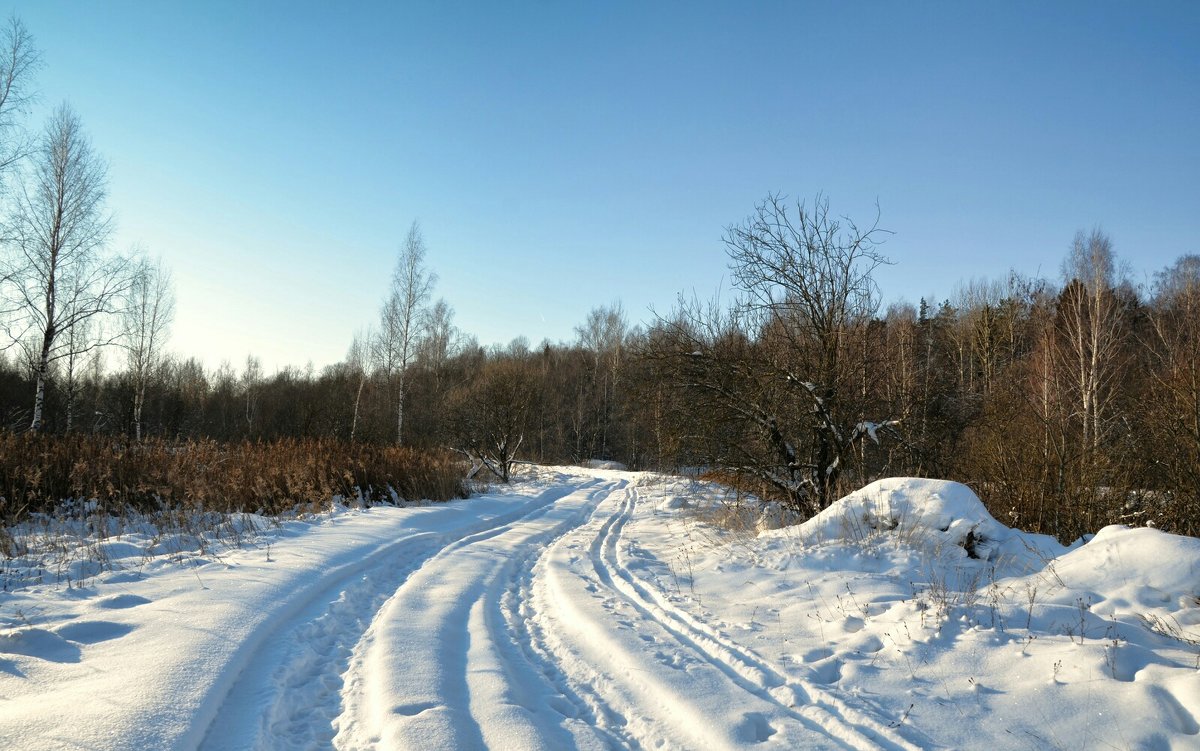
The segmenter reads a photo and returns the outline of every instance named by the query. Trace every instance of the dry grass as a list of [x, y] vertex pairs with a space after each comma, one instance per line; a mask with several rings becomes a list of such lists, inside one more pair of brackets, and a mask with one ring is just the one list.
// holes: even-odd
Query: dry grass
[[322, 507], [338, 496], [368, 503], [401, 499], [442, 501], [465, 496], [461, 467], [451, 455], [402, 447], [355, 444], [325, 440], [285, 440], [224, 444], [209, 440], [183, 442], [151, 441], [136, 443], [102, 437], [0, 434], [0, 520], [9, 525], [36, 513], [51, 513], [63, 500], [92, 500], [111, 513], [173, 509], [274, 514], [299, 507]]
[[733, 469], [718, 468], [708, 470], [699, 475], [697, 479], [707, 482], [715, 483], [729, 488], [736, 502], [746, 498], [782, 501], [776, 488], [749, 473]]

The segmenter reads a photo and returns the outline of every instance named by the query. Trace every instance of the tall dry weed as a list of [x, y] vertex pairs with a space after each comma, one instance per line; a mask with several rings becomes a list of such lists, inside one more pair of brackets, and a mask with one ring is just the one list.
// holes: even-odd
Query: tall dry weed
[[268, 442], [219, 443], [211, 440], [179, 442], [153, 440], [137, 443], [114, 438], [77, 435], [58, 436], [0, 433], [0, 520], [10, 524], [36, 513], [52, 514], [64, 500], [90, 500], [110, 512], [175, 509], [232, 512], [244, 511], [271, 514], [299, 507], [322, 507], [337, 497], [371, 503], [401, 499], [442, 501], [465, 496], [461, 467], [452, 455], [403, 447], [354, 444], [333, 440], [287, 439]]

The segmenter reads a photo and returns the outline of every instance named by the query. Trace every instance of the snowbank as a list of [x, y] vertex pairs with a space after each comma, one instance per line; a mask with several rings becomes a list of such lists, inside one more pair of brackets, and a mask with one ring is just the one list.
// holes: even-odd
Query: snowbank
[[1175, 631], [1185, 638], [1200, 640], [1200, 539], [1169, 534], [1155, 529], [1115, 525], [1104, 528], [1087, 543], [1052, 561], [1047, 568], [1061, 588], [1051, 588], [1046, 597], [1047, 602], [1068, 605], [1082, 605], [1092, 613], [1105, 618], [1138, 617], [1167, 632]]
[[800, 525], [800, 535], [808, 542], [837, 541], [860, 542], [875, 539], [892, 539], [924, 549], [992, 562], [1019, 560], [1040, 569], [1040, 563], [1065, 551], [1064, 547], [1048, 536], [1030, 534], [1011, 529], [996, 520], [968, 486], [956, 482], [916, 478], [887, 478], [875, 482], [835, 502], [819, 514]]
[[777, 672], [771, 679], [796, 688], [816, 704], [861, 711], [918, 748], [1089, 748], [1200, 749], [1200, 541], [1154, 530], [1106, 527], [1088, 541], [1067, 547], [1050, 538], [1010, 529], [992, 517], [970, 489], [958, 483], [906, 478], [879, 481], [834, 503], [828, 510], [804, 523], [748, 536], [706, 536], [699, 520], [691, 529], [658, 512], [644, 517], [628, 534], [663, 563], [639, 569], [661, 589], [680, 593], [673, 601], [697, 621], [752, 648], [756, 667]]

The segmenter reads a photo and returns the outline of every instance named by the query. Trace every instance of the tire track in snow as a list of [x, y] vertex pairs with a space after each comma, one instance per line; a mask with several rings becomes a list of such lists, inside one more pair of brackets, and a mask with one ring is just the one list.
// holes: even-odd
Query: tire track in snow
[[520, 584], [521, 572], [540, 554], [545, 545], [588, 520], [596, 506], [626, 481], [592, 482], [570, 488], [554, 502], [522, 518], [449, 544], [399, 585], [355, 647], [345, 679], [344, 711], [336, 721], [335, 746], [344, 750], [376, 748], [500, 748], [545, 749], [603, 747], [611, 741], [589, 725], [587, 707], [557, 685], [545, 668], [515, 637], [505, 601]]
[[898, 751], [920, 751], [918, 747], [889, 728], [886, 721], [873, 717], [868, 709], [854, 707], [828, 690], [799, 679], [792, 678], [753, 651], [725, 637], [712, 627], [671, 603], [667, 595], [652, 584], [638, 577], [623, 563], [619, 545], [623, 531], [633, 516], [638, 497], [636, 486], [630, 486], [619, 510], [605, 525], [592, 547], [593, 563], [600, 578], [610, 583], [648, 617], [658, 622], [680, 642], [705, 656], [708, 661], [748, 691], [776, 704], [787, 714], [815, 724], [832, 739], [855, 749], [886, 749]]
[[602, 551], [632, 501], [628, 490], [621, 499], [615, 496], [598, 508], [589, 524], [557, 541], [538, 564], [533, 585], [534, 610], [551, 654], [578, 693], [594, 696], [619, 726], [622, 747], [641, 748], [735, 749], [742, 748], [862, 748], [832, 734], [736, 677], [726, 664], [719, 664], [620, 588], [620, 580], [604, 565]]
[[544, 560], [552, 548], [548, 546], [536, 554], [536, 560], [522, 560], [523, 565], [518, 566], [499, 602], [499, 614], [513, 638], [513, 642], [522, 648], [524, 660], [541, 672], [543, 678], [556, 688], [565, 701], [569, 702], [570, 710], [560, 710], [572, 721], [585, 723], [607, 749], [640, 749], [638, 742], [625, 731], [626, 719], [610, 707], [590, 683], [573, 685], [568, 673], [560, 664], [560, 658], [551, 645], [551, 637], [545, 624], [546, 616], [536, 608], [537, 596], [534, 583], [538, 574], [544, 567]]
[[315, 588], [299, 596], [282, 618], [260, 630], [245, 648], [237, 678], [211, 712], [200, 750], [329, 748], [335, 736], [334, 720], [342, 713], [344, 678], [355, 647], [377, 613], [412, 574], [449, 546], [497, 535], [516, 522], [543, 514], [555, 501], [577, 489], [556, 485], [515, 509], [481, 522], [470, 522], [450, 532], [417, 532], [334, 572]]
[[541, 679], [553, 686], [561, 696], [559, 711], [570, 721], [581, 723], [591, 728], [598, 741], [603, 741], [603, 746], [612, 749], [638, 748], [636, 742], [624, 732], [624, 718], [614, 712], [590, 686], [573, 687], [567, 674], [559, 665], [533, 603], [533, 584], [537, 563], [527, 560], [513, 578], [510, 586], [503, 594], [499, 602], [498, 617], [502, 618], [515, 644], [521, 648], [525, 662], [541, 673]]

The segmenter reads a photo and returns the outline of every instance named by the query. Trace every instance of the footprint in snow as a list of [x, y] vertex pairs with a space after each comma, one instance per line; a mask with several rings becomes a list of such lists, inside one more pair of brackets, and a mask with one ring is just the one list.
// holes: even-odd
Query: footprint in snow
[[810, 668], [812, 672], [809, 679], [814, 683], [823, 684], [827, 685], [836, 683], [842, 679], [841, 671], [842, 665], [841, 661], [835, 658], [819, 663], [813, 664]]
[[108, 598], [97, 603], [98, 607], [109, 609], [125, 609], [150, 603], [149, 599], [140, 596], [129, 594], [123, 594]]
[[80, 648], [54, 632], [38, 628], [26, 628], [0, 634], [0, 653], [16, 654], [61, 663], [78, 663], [82, 657]]
[[666, 666], [678, 670], [687, 670], [692, 661], [682, 654], [678, 653], [661, 651], [655, 651], [655, 657], [660, 662]]
[[833, 650], [825, 647], [818, 647], [804, 653], [801, 658], [805, 662], [815, 662], [829, 657], [833, 655]]
[[61, 637], [71, 642], [82, 644], [92, 644], [118, 638], [131, 632], [136, 627], [132, 625], [103, 621], [84, 621], [70, 623], [57, 629], [56, 633]]
[[744, 742], [761, 743], [766, 741], [777, 732], [764, 714], [756, 712], [743, 714], [743, 720], [738, 726], [736, 732], [738, 738]]

